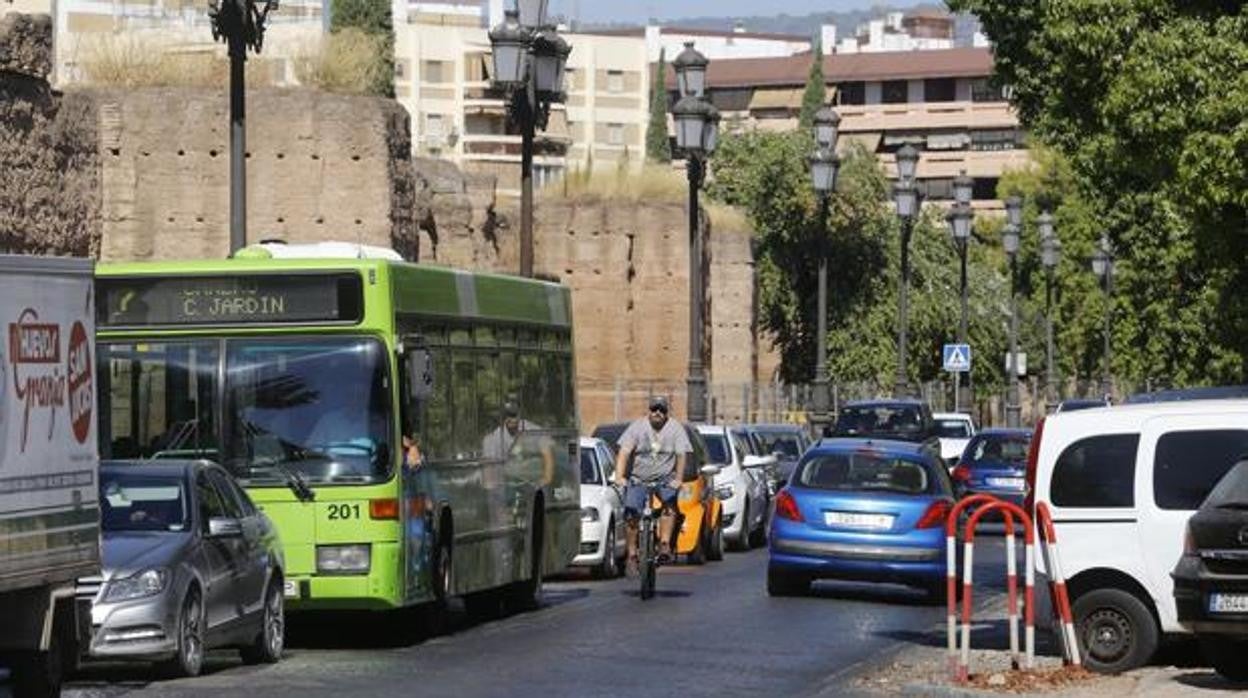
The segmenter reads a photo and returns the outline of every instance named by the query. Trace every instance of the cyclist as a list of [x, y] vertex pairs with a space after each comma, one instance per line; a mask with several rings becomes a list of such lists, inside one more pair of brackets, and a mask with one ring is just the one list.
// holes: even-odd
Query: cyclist
[[[619, 449], [615, 465], [614, 482], [625, 489], [624, 503], [627, 526], [628, 572], [636, 575], [638, 550], [638, 519], [647, 502], [647, 484], [661, 483], [657, 493], [663, 504], [663, 511], [659, 523], [659, 560], [669, 560], [672, 552], [670, 543], [676, 520], [676, 502], [688, 453], [692, 453], [692, 447], [684, 428], [675, 419], [669, 419], [669, 403], [662, 395], [650, 398], [648, 415], [631, 423], [618, 440]], [[627, 472], [631, 455], [633, 461], [632, 472]]]

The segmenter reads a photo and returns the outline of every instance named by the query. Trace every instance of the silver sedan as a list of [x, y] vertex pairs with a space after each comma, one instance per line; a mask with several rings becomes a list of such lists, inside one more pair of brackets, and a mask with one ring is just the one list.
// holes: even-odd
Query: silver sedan
[[86, 653], [89, 658], [159, 661], [169, 676], [195, 676], [201, 671], [205, 651], [217, 647], [237, 647], [248, 663], [274, 663], [280, 659], [284, 644], [283, 553], [275, 527], [222, 467], [203, 461], [115, 461], [102, 464], [100, 476], [103, 538], [103, 576], [79, 580], [78, 594], [92, 601], [92, 636]]

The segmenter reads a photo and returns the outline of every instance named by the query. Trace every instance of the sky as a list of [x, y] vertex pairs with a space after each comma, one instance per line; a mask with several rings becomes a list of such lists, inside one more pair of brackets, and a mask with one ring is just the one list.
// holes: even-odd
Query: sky
[[777, 15], [781, 14], [802, 15], [814, 12], [866, 9], [879, 4], [906, 6], [917, 4], [918, 0], [891, 0], [885, 4], [877, 0], [770, 0], [761, 3], [757, 0], [550, 0], [552, 13], [570, 16], [579, 5], [580, 20], [584, 22], [612, 22], [643, 23], [650, 17], [665, 20], [700, 16]]

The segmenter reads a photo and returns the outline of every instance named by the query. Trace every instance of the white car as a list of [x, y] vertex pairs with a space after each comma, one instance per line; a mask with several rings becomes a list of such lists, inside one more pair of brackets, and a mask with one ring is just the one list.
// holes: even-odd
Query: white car
[[940, 459], [951, 467], [955, 465], [971, 439], [978, 431], [970, 414], [960, 413], [933, 413], [933, 419], [940, 444]]
[[579, 439], [581, 483], [580, 490], [581, 512], [581, 540], [579, 553], [572, 561], [573, 566], [590, 567], [596, 577], [613, 579], [624, 571], [624, 560], [627, 554], [627, 543], [621, 494], [610, 485], [614, 466], [613, 452], [601, 438], [583, 437]]
[[715, 489], [723, 504], [723, 524], [725, 541], [731, 549], [740, 551], [765, 542], [770, 501], [765, 467], [766, 459], [750, 455], [738, 436], [725, 426], [697, 425], [697, 429], [707, 444], [709, 462], [720, 466], [721, 470], [714, 478]]

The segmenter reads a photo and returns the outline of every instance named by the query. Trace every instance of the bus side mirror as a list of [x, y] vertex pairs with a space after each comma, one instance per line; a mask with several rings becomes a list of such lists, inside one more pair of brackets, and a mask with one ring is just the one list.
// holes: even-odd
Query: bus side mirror
[[407, 386], [408, 400], [415, 401], [425, 401], [432, 396], [435, 383], [432, 354], [420, 336], [412, 336], [403, 338], [403, 363]]

